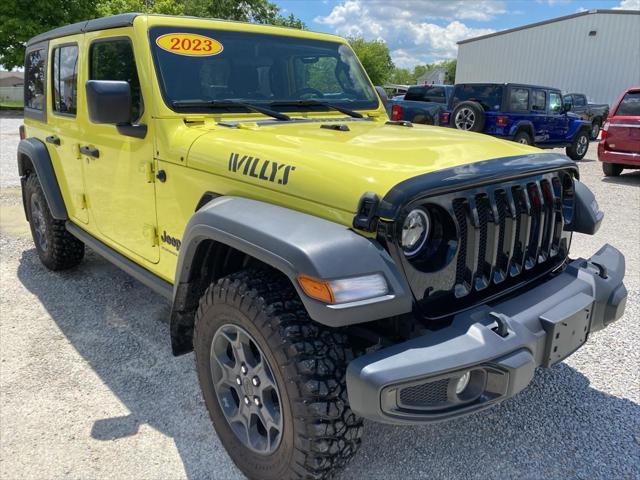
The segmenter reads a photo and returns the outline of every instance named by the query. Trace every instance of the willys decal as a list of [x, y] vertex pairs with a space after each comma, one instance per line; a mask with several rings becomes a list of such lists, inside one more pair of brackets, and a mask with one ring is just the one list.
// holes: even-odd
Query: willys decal
[[289, 181], [291, 173], [297, 168], [294, 166], [276, 162], [271, 160], [263, 160], [257, 157], [245, 155], [241, 156], [237, 153], [231, 153], [228, 162], [228, 170], [231, 172], [238, 172], [244, 175], [266, 181], [286, 186]]

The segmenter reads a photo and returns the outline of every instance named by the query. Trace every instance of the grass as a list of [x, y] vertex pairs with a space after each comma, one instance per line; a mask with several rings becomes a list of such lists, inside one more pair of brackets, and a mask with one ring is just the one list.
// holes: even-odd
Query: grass
[[1, 102], [0, 103], [0, 108], [9, 108], [14, 109], [19, 108], [23, 108], [23, 102], [19, 101], [3, 101]]

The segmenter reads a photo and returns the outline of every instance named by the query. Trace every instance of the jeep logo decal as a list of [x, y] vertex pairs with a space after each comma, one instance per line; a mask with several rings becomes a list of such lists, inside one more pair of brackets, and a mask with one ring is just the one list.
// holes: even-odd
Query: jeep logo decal
[[165, 231], [164, 230], [160, 240], [163, 242], [174, 247], [175, 249], [179, 251], [180, 250], [181, 242], [179, 239], [171, 236]]
[[240, 158], [240, 154], [232, 152], [229, 157], [228, 168], [230, 172], [239, 172], [243, 175], [282, 185], [287, 185], [290, 173], [296, 169], [295, 166], [283, 164], [268, 160], [262, 160], [259, 158], [245, 155]]

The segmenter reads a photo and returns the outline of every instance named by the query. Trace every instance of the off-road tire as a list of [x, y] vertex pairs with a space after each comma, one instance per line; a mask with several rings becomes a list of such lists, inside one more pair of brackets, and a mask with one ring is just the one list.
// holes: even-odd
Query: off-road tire
[[[57, 220], [53, 218], [37, 175], [31, 174], [25, 181], [25, 201], [32, 235], [39, 258], [43, 265], [53, 271], [68, 269], [76, 266], [83, 260], [85, 247], [83, 243], [67, 231], [63, 220]], [[37, 205], [41, 212], [33, 212], [33, 205]], [[40, 234], [44, 241], [40, 240], [36, 232], [40, 228]]]
[[623, 169], [621, 165], [613, 163], [604, 162], [602, 163], [603, 173], [608, 177], [613, 177], [618, 176], [622, 173]]
[[[450, 116], [452, 125], [455, 129], [477, 132], [482, 132], [485, 126], [486, 116], [482, 105], [477, 102], [471, 101], [464, 101], [457, 105]], [[464, 127], [458, 119], [458, 115], [463, 115], [466, 111], [471, 116], [467, 116], [468, 120], [464, 122]]]
[[597, 140], [598, 136], [600, 132], [601, 124], [601, 120], [597, 119], [592, 122], [592, 124], [590, 134], [590, 139], [593, 140]]
[[[585, 129], [581, 129], [581, 130], [577, 132], [570, 146], [566, 147], [566, 155], [573, 160], [582, 160], [586, 154], [588, 150], [589, 144], [589, 130]], [[586, 138], [586, 148], [583, 149], [585, 150], [580, 152], [582, 139], [583, 137]]]
[[[338, 330], [325, 327], [310, 319], [289, 279], [278, 272], [259, 269], [247, 269], [222, 278], [210, 286], [202, 297], [195, 317], [194, 346], [197, 372], [205, 402], [218, 435], [230, 456], [241, 471], [251, 479], [276, 480], [305, 478], [320, 479], [330, 478], [345, 465], [358, 450], [362, 433], [362, 420], [351, 411], [348, 404], [345, 380], [346, 366], [353, 356], [345, 335]], [[255, 453], [243, 444], [232, 430], [221, 408], [212, 382], [210, 351], [213, 338], [220, 327], [231, 324], [237, 325], [250, 334], [270, 364], [279, 392], [283, 422], [282, 436], [277, 449], [269, 455]]]
[[528, 132], [523, 130], [519, 130], [516, 134], [513, 139], [514, 142], [527, 145], [533, 145], [533, 140]]

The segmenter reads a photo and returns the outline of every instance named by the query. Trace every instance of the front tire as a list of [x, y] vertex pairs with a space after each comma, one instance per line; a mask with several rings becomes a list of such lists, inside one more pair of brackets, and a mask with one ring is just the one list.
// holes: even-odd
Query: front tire
[[[346, 336], [338, 331], [324, 327], [310, 319], [289, 280], [277, 271], [247, 269], [225, 277], [209, 287], [201, 299], [195, 320], [194, 345], [197, 371], [205, 402], [218, 435], [233, 461], [246, 476], [252, 479], [329, 478], [342, 468], [359, 449], [363, 421], [351, 411], [348, 405], [345, 380], [346, 367], [352, 356]], [[266, 380], [270, 397], [266, 401], [264, 392], [256, 388], [256, 384], [263, 385]], [[226, 365], [229, 381], [221, 380], [221, 362]], [[270, 431], [273, 439], [271, 447], [260, 448], [268, 437]], [[272, 408], [266, 413], [259, 412], [268, 402]], [[249, 428], [243, 428], [239, 415], [244, 417]], [[268, 370], [270, 376], [259, 376]]]
[[84, 254], [84, 244], [67, 231], [63, 220], [58, 220], [53, 218], [38, 178], [35, 174], [31, 174], [27, 179], [24, 186], [25, 192], [25, 202], [33, 239], [40, 260], [44, 266], [53, 271], [68, 269], [76, 266], [82, 261]]
[[586, 154], [588, 150], [589, 144], [589, 135], [587, 130], [583, 129], [578, 132], [575, 136], [572, 143], [569, 147], [566, 147], [566, 155], [573, 160], [579, 160], [583, 159]]
[[622, 165], [611, 163], [605, 162], [604, 161], [602, 165], [603, 171], [603, 173], [608, 177], [613, 177], [618, 176], [622, 173], [623, 169]]

